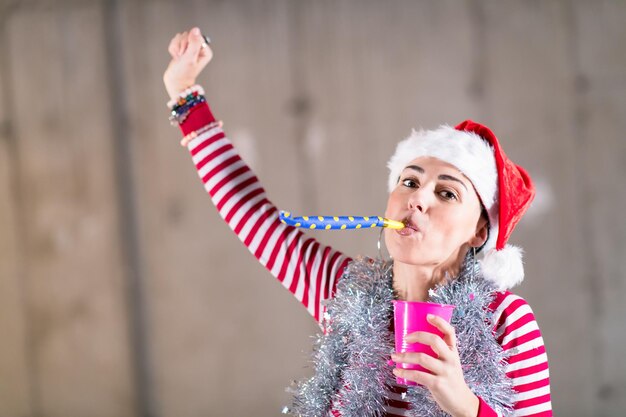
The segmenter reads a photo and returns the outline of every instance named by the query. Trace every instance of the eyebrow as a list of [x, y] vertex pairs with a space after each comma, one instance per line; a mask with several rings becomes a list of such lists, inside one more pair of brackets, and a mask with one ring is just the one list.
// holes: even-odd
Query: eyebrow
[[419, 172], [419, 173], [423, 173], [425, 172], [423, 168], [416, 165], [410, 165], [404, 168], [407, 169], [412, 169]]
[[[438, 177], [441, 180], [449, 180], [459, 182], [467, 191], [467, 187], [464, 182], [457, 178], [453, 176], [445, 174], [443, 174]], [[404, 168], [407, 169], [411, 169], [416, 171], [420, 173], [424, 173], [425, 171], [422, 167], [415, 165], [410, 165]]]

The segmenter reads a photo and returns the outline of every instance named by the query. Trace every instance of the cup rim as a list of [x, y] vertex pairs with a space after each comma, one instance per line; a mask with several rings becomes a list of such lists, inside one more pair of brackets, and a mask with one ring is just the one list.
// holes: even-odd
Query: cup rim
[[427, 305], [436, 306], [442, 308], [455, 308], [456, 306], [454, 305], [438, 303], [426, 301], [417, 301], [397, 300], [392, 300], [392, 304], [397, 304], [401, 303], [419, 305]]

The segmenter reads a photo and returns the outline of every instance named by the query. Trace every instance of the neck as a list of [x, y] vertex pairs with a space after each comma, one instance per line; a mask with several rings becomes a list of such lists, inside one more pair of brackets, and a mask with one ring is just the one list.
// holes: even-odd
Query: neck
[[452, 278], [457, 276], [468, 248], [462, 248], [458, 252], [447, 261], [439, 265], [420, 265], [403, 263], [398, 261], [394, 261], [393, 268], [393, 288], [400, 300], [411, 301], [427, 301], [429, 297], [428, 294], [429, 290], [448, 278]]
[[436, 285], [436, 279], [434, 278], [433, 269], [426, 266], [406, 264], [394, 260], [393, 269], [393, 287], [400, 300], [411, 301], [426, 301], [428, 298], [428, 290]]

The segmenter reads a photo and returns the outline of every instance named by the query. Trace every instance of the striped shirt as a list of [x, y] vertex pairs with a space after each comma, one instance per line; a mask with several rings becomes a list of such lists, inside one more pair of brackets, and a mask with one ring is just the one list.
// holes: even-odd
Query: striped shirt
[[[278, 210], [268, 199], [264, 190], [256, 176], [241, 158], [220, 127], [211, 127], [215, 120], [208, 105], [204, 103], [193, 108], [191, 113], [180, 127], [184, 135], [197, 132], [198, 136], [189, 142], [188, 147], [194, 164], [205, 188], [220, 215], [257, 260], [292, 293], [321, 326], [324, 312], [324, 301], [332, 297], [338, 280], [351, 258], [305, 234], [301, 230], [281, 223], [278, 216]], [[497, 293], [490, 307], [494, 313], [494, 331], [498, 341], [508, 354], [507, 375], [512, 379], [516, 393], [515, 400], [515, 416], [552, 416], [548, 362], [542, 336], [530, 306], [520, 297], [506, 291]], [[408, 415], [409, 404], [402, 399], [407, 387], [391, 386], [391, 392], [386, 401], [386, 412], [389, 417]], [[498, 415], [480, 398], [478, 417]]]

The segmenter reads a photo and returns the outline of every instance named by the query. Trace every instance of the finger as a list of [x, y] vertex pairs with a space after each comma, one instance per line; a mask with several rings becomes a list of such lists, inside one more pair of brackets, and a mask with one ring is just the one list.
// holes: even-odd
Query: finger
[[426, 320], [440, 330], [443, 334], [443, 339], [449, 347], [451, 347], [453, 351], [457, 351], [457, 343], [455, 330], [453, 326], [441, 317], [434, 315], [429, 314]]
[[418, 332], [411, 333], [405, 337], [405, 341], [409, 343], [421, 343], [430, 346], [431, 348], [439, 358], [443, 360], [447, 360], [452, 358], [452, 350], [440, 336], [429, 332], [418, 331]]
[[394, 375], [427, 387], [431, 385], [435, 377], [435, 376], [426, 372], [421, 371], [417, 370], [410, 370], [398, 368], [394, 368], [393, 371]]
[[420, 365], [436, 375], [440, 375], [443, 367], [443, 363], [442, 361], [427, 354], [422, 352], [406, 352], [402, 353], [395, 353], [391, 355], [392, 359], [397, 363], [414, 364]]
[[182, 56], [185, 52], [187, 48], [188, 42], [188, 32], [186, 31], [181, 34], [181, 36], [179, 44], [178, 57]]
[[176, 34], [171, 40], [168, 46], [168, 51], [172, 57], [172, 58], [176, 58], [178, 56], [177, 54], [180, 35], [181, 34]]
[[206, 45], [207, 46], [201, 46], [200, 50], [198, 54], [198, 62], [202, 67], [209, 63], [213, 57], [213, 53], [210, 46]]
[[223, 126], [223, 121], [221, 120], [219, 120], [218, 123], [219, 128], [222, 128]]
[[200, 32], [199, 28], [195, 27], [190, 31], [188, 38], [187, 36], [188, 41], [188, 45], [184, 54], [188, 59], [197, 60], [204, 41]]

